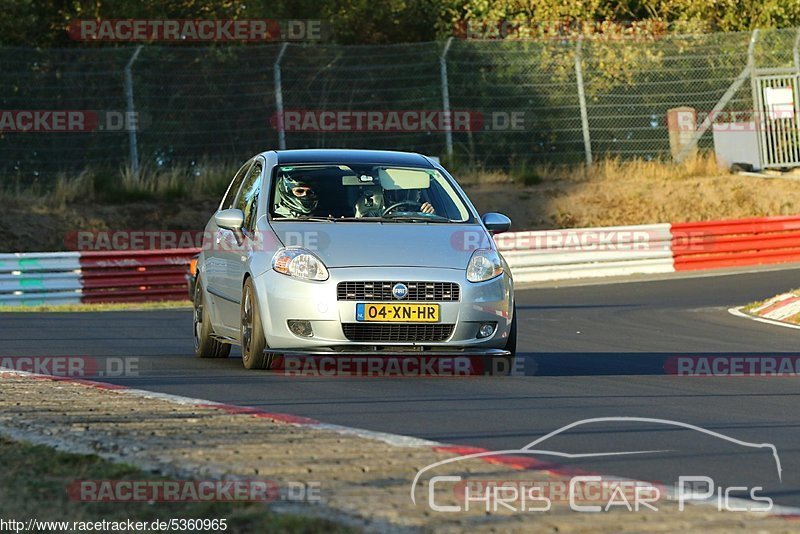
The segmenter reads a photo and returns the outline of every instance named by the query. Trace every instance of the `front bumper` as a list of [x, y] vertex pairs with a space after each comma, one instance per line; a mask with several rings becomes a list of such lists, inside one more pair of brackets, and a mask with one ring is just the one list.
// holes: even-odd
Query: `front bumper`
[[302, 350], [292, 349], [265, 349], [264, 353], [269, 355], [290, 357], [325, 356], [335, 356], [339, 355], [358, 356], [362, 353], [370, 356], [375, 355], [389, 357], [427, 356], [436, 357], [510, 357], [510, 352], [506, 350], [493, 348], [476, 348], [454, 349], [443, 347], [429, 347], [422, 350], [401, 350], [395, 349], [367, 350], [356, 345], [355, 347], [339, 347], [322, 350], [318, 348]]
[[[513, 305], [513, 283], [508, 273], [489, 281], [475, 284], [467, 281], [463, 270], [413, 267], [361, 267], [357, 268], [329, 268], [329, 280], [322, 282], [300, 280], [270, 270], [254, 279], [268, 349], [285, 354], [287, 349], [295, 349], [306, 354], [311, 350], [341, 351], [361, 347], [363, 351], [370, 347], [379, 348], [397, 347], [401, 350], [415, 349], [440, 350], [448, 348], [463, 356], [463, 350], [486, 351], [505, 347], [511, 324]], [[342, 329], [342, 323], [356, 323], [356, 304], [361, 301], [337, 301], [337, 284], [346, 281], [415, 281], [454, 282], [460, 285], [460, 299], [456, 302], [440, 302], [440, 323], [455, 325], [449, 338], [440, 342], [360, 342], [348, 340]], [[287, 320], [305, 320], [311, 322], [314, 337], [300, 337], [290, 332]], [[497, 322], [494, 335], [478, 340], [477, 333], [480, 323]]]

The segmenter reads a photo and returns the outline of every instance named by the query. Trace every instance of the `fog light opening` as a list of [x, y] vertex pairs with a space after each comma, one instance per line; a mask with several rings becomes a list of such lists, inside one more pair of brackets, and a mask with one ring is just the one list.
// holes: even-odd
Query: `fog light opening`
[[290, 331], [295, 335], [301, 337], [313, 337], [313, 330], [310, 321], [302, 320], [288, 320], [287, 322]]
[[478, 330], [477, 338], [481, 339], [491, 337], [495, 332], [497, 324], [496, 322], [489, 322], [481, 324]]

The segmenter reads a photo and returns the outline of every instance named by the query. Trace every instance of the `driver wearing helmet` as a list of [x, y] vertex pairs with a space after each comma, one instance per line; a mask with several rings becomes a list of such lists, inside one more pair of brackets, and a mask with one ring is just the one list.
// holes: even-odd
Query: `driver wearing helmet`
[[[379, 186], [364, 187], [355, 205], [354, 209], [356, 217], [381, 217], [386, 214], [386, 209], [395, 206], [401, 211], [407, 211], [415, 204], [420, 204], [418, 210], [423, 213], [428, 214], [434, 214], [435, 210], [429, 202], [419, 202], [420, 198], [420, 193], [409, 192], [414, 199], [413, 201], [408, 195], [393, 195], [390, 193], [399, 193], [393, 190], [388, 194]], [[405, 196], [408, 200], [401, 198]]]
[[303, 217], [311, 215], [317, 207], [318, 203], [318, 198], [315, 189], [300, 178], [284, 175], [279, 178], [276, 189], [274, 213], [286, 217]]

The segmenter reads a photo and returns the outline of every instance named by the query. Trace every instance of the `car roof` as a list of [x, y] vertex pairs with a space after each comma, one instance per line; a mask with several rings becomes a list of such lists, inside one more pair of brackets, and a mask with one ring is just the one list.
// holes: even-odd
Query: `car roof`
[[368, 150], [332, 149], [298, 149], [296, 150], [288, 150], [276, 151], [279, 164], [326, 163], [345, 164], [381, 164], [399, 166], [434, 168], [430, 161], [422, 155], [415, 153], [391, 151]]

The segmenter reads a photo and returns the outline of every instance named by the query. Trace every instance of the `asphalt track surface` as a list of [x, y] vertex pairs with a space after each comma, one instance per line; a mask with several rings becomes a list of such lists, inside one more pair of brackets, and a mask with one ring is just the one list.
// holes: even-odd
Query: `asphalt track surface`
[[663, 370], [673, 356], [799, 354], [800, 331], [731, 316], [727, 309], [798, 286], [800, 268], [779, 271], [602, 285], [518, 290], [519, 350], [527, 376], [443, 378], [292, 377], [279, 373], [245, 371], [235, 349], [227, 360], [201, 360], [193, 358], [190, 310], [56, 314], [0, 314], [0, 356], [90, 356], [98, 358], [139, 358], [139, 376], [100, 379], [127, 386], [299, 415], [337, 424], [495, 450], [517, 449], [567, 424], [595, 417], [636, 417], [672, 420], [694, 425], [746, 442], [775, 444], [783, 470], [780, 481], [772, 453], [691, 430], [660, 423], [611, 422], [580, 425], [536, 447], [568, 453], [662, 451], [640, 455], [579, 459], [539, 457], [590, 471], [674, 484], [680, 476], [711, 476], [717, 487], [759, 487], [779, 504], [800, 507], [800, 377], [687, 377], [670, 375]]

